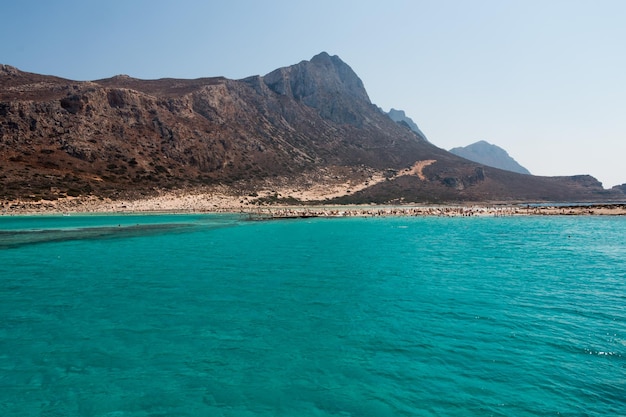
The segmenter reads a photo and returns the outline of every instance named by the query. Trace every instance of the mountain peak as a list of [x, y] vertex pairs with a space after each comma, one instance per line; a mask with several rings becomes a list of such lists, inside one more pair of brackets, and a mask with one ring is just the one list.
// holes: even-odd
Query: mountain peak
[[327, 53], [327, 52], [323, 51], [311, 58], [310, 62], [314, 63], [319, 62], [330, 62], [332, 58], [340, 59], [336, 54], [332, 57]]
[[419, 136], [425, 140], [427, 140], [425, 135], [421, 131], [417, 125], [411, 118], [406, 115], [405, 111], [391, 108], [387, 115], [394, 121], [398, 123], [404, 123], [414, 132]]
[[335, 122], [359, 125], [363, 119], [358, 111], [350, 109], [352, 103], [371, 105], [368, 95], [361, 80], [351, 68], [337, 56], [331, 56], [325, 51], [313, 57], [310, 61], [303, 61], [294, 65], [277, 69], [264, 76], [263, 81], [274, 93], [292, 98], [299, 101], [307, 106], [317, 109], [320, 116]]
[[[326, 52], [321, 52], [313, 57], [308, 62], [312, 64], [326, 67], [328, 69], [334, 70], [342, 72], [351, 72], [356, 78], [356, 74], [352, 70], [339, 56], [335, 55], [331, 55]], [[303, 61], [300, 63], [307, 63], [307, 61]]]
[[450, 152], [458, 156], [480, 163], [509, 171], [525, 174], [530, 174], [530, 172], [511, 157], [506, 150], [496, 145], [491, 144], [483, 139], [467, 146], [450, 149]]

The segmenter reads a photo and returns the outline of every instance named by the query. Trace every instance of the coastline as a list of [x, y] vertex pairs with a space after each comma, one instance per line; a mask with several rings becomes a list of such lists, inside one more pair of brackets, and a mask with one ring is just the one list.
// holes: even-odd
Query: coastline
[[422, 205], [408, 204], [400, 206], [375, 205], [371, 206], [350, 206], [268, 207], [260, 208], [244, 212], [249, 214], [250, 218], [259, 220], [270, 219], [320, 217], [415, 217], [496, 217], [519, 216], [541, 216], [545, 215], [556, 216], [621, 216], [626, 215], [626, 204], [594, 204], [575, 206], [544, 206], [488, 204], [456, 205]]
[[626, 203], [599, 203], [555, 204], [480, 203], [454, 204], [429, 204], [409, 203], [394, 205], [321, 205], [304, 202], [300, 205], [265, 204], [261, 205], [251, 204], [247, 198], [218, 192], [204, 193], [190, 193], [176, 192], [147, 198], [115, 200], [109, 198], [87, 197], [70, 197], [49, 201], [8, 200], [0, 201], [0, 216], [23, 215], [111, 214], [208, 213], [233, 213], [247, 215], [254, 220], [313, 217], [356, 217], [407, 216], [441, 216], [448, 217], [550, 215], [602, 215], [619, 216], [626, 215]]

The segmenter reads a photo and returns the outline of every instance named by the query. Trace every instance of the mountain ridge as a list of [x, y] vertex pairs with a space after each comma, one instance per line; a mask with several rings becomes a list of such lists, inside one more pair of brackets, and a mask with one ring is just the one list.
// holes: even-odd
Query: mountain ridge
[[411, 118], [406, 115], [405, 111], [391, 108], [389, 112], [385, 112], [391, 119], [398, 123], [402, 123], [406, 124], [408, 128], [424, 139], [427, 140], [426, 136], [423, 133], [418, 126]]
[[[122, 76], [92, 81], [75, 81], [24, 72], [4, 66], [0, 74], [0, 160], [2, 164], [0, 198], [65, 198], [76, 195], [89, 195], [114, 198], [125, 195], [149, 195], [160, 189], [192, 190], [201, 187], [227, 187], [234, 193], [255, 195], [261, 190], [325, 188], [348, 184], [343, 195], [321, 195], [319, 201], [378, 203], [405, 201], [580, 200], [610, 199], [620, 195], [616, 192], [605, 191], [593, 177], [519, 177], [460, 158], [430, 143], [412, 131], [393, 121], [372, 104], [361, 80], [351, 68], [338, 57], [323, 52], [310, 60], [272, 71], [264, 76], [251, 76], [239, 81], [221, 77], [145, 80]], [[297, 200], [288, 194], [285, 198]]]

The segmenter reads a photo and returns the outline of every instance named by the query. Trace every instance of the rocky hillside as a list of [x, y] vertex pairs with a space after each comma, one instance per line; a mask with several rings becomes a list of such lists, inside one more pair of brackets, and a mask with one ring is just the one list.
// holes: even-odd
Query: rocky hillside
[[466, 146], [450, 149], [450, 152], [454, 154], [470, 160], [479, 163], [509, 171], [525, 174], [530, 174], [530, 172], [509, 155], [506, 150], [482, 140]]
[[[56, 199], [79, 195], [90, 195], [112, 197], [149, 195], [163, 189], [189, 190], [220, 185], [242, 195], [256, 196], [265, 190], [305, 190], [312, 187], [336, 190], [321, 196], [339, 202], [510, 200], [603, 200], [624, 194], [617, 191], [606, 191], [590, 176], [545, 178], [514, 174], [460, 158], [427, 142], [424, 138], [392, 120], [371, 103], [361, 80], [340, 58], [322, 53], [309, 60], [259, 76], [238, 80], [222, 78], [141, 80], [123, 76], [88, 82], [80, 82], [23, 72], [9, 66], [0, 66], [0, 198]], [[298, 196], [275, 192], [274, 197], [297, 203]], [[344, 192], [336, 193], [337, 185], [348, 185]]]
[[612, 189], [616, 191], [623, 192], [626, 196], [626, 184], [620, 184], [622, 185], [617, 185], [612, 188]]

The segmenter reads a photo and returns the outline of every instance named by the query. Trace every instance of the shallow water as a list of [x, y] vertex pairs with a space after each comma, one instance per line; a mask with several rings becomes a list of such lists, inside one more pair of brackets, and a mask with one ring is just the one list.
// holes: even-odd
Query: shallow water
[[609, 217], [430, 218], [322, 219], [247, 222], [235, 216], [211, 215], [183, 216], [93, 216], [0, 218], [0, 414], [14, 416], [343, 416], [626, 415], [626, 219]]

